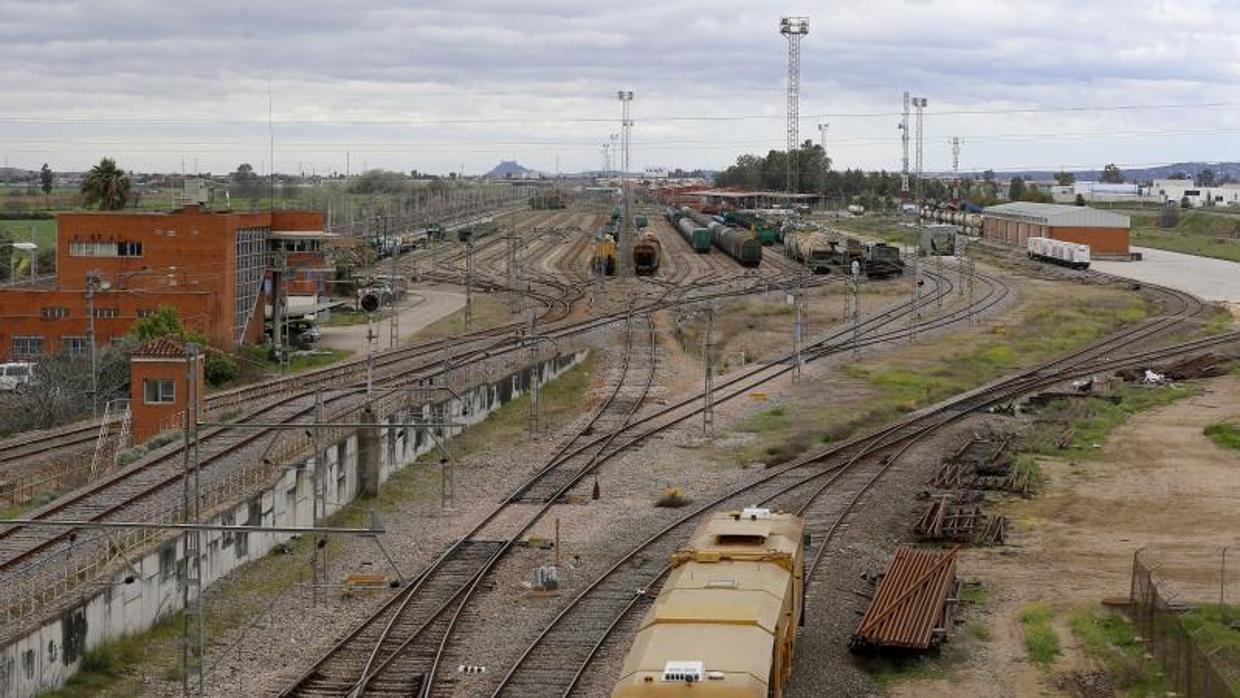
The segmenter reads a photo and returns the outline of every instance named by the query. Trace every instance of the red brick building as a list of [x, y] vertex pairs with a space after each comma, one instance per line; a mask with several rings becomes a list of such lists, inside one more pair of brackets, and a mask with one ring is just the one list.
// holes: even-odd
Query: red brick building
[[1126, 257], [1129, 253], [1130, 218], [1126, 215], [1092, 208], [1067, 205], [1024, 202], [1015, 202], [984, 208], [982, 236], [986, 239], [1009, 244], [1025, 249], [1029, 237], [1042, 237], [1089, 245], [1094, 257]]
[[[148, 342], [135, 350], [131, 356], [130, 402], [132, 418], [132, 438], [134, 443], [140, 443], [164, 431], [181, 427], [189, 398], [187, 381], [188, 363], [185, 346], [181, 342], [160, 338]], [[200, 416], [205, 404], [205, 366], [204, 355], [200, 353], [195, 364], [195, 402]]]
[[13, 287], [0, 289], [0, 358], [7, 360], [61, 352], [87, 352], [89, 286], [93, 286], [95, 344], [102, 345], [122, 337], [138, 318], [164, 305], [176, 308], [187, 325], [203, 332], [215, 347], [229, 349], [238, 344], [262, 341], [271, 266], [283, 256], [289, 269], [287, 288], [288, 295], [323, 295], [329, 265], [323, 250], [323, 215], [315, 211], [210, 212], [192, 204], [170, 213], [98, 212], [60, 214], [57, 220], [57, 271], [55, 288]]

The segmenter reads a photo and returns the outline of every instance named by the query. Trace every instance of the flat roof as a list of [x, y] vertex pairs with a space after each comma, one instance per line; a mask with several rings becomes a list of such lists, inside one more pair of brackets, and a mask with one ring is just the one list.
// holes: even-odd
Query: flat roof
[[1052, 226], [1094, 227], [1107, 228], [1130, 228], [1130, 218], [1126, 215], [1083, 206], [1026, 202], [1013, 202], [987, 207], [983, 210], [983, 215], [992, 217], [1016, 220]]
[[754, 198], [758, 197], [771, 198], [794, 199], [814, 199], [819, 197], [815, 194], [797, 194], [784, 192], [766, 191], [747, 191], [739, 192], [727, 190], [701, 190], [697, 191], [682, 192], [687, 195], [710, 196], [728, 199]]
[[319, 230], [272, 230], [268, 237], [272, 239], [324, 239], [337, 238], [342, 237], [338, 234]]

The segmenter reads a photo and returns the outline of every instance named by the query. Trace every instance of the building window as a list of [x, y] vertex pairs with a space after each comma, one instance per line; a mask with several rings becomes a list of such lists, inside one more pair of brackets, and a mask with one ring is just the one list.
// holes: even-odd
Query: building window
[[76, 336], [66, 336], [61, 338], [61, 343], [63, 348], [70, 356], [79, 357], [86, 355], [89, 351], [86, 337]]
[[151, 309], [147, 309], [139, 308], [136, 312], [137, 318], [145, 318], [153, 315], [154, 311]]
[[43, 353], [43, 336], [14, 336], [12, 340], [12, 353], [14, 357], [21, 357], [25, 358], [38, 356]]
[[146, 404], [170, 404], [174, 402], [175, 398], [175, 385], [173, 379], [144, 379], [144, 399]]
[[43, 307], [41, 310], [41, 317], [45, 319], [60, 319], [67, 318], [69, 314], [69, 309], [64, 307]]
[[70, 256], [83, 257], [137, 257], [142, 256], [142, 243], [131, 241], [114, 242], [82, 241], [71, 241], [69, 245]]
[[94, 314], [96, 318], [118, 318], [120, 315], [118, 308], [97, 308], [94, 309]]

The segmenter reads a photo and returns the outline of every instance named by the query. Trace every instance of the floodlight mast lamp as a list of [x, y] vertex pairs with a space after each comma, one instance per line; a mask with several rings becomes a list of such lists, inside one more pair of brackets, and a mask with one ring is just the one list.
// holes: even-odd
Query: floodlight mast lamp
[[800, 73], [800, 39], [809, 32], [809, 17], [796, 17], [790, 16], [780, 18], [780, 33], [787, 38], [788, 44], [787, 89], [787, 189], [789, 193], [796, 193], [798, 186], [798, 169], [796, 165], [796, 150], [799, 144], [799, 95]]

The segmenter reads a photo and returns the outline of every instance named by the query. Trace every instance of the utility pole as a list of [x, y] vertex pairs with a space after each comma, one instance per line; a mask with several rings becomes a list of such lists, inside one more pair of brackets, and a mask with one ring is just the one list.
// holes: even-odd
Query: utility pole
[[507, 227], [507, 261], [508, 283], [508, 295], [510, 312], [515, 314], [520, 310], [519, 305], [520, 295], [517, 288], [518, 280], [518, 269], [517, 265], [518, 249], [518, 240], [515, 223]]
[[809, 31], [809, 17], [782, 17], [780, 23], [780, 33], [787, 38], [788, 46], [787, 81], [787, 156], [786, 160], [787, 174], [787, 192], [794, 195], [798, 190], [797, 150], [799, 146], [799, 96], [800, 74], [800, 41]]
[[396, 243], [392, 247], [390, 271], [390, 285], [391, 311], [389, 341], [389, 348], [395, 348], [400, 344], [399, 331], [398, 283], [403, 283], [398, 273], [397, 261], [399, 246], [399, 230]]
[[[920, 215], [917, 214], [915, 228], [916, 243], [911, 251], [913, 261], [911, 279], [911, 309], [909, 324], [909, 342], [916, 342], [916, 321], [921, 319], [920, 298], [921, 277], [920, 260], [920, 248], [923, 231], [923, 223]], [[920, 209], [923, 191], [923, 111], [927, 104], [926, 97], [912, 97], [911, 102], [916, 111], [915, 142], [915, 184], [914, 203]]]
[[713, 435], [713, 370], [711, 355], [713, 348], [712, 338], [714, 315], [715, 310], [713, 306], [708, 305], [705, 312], [706, 320], [702, 343], [702, 360], [704, 371], [703, 413], [703, 435], [709, 438]]
[[961, 198], [960, 193], [959, 164], [960, 147], [961, 141], [959, 137], [953, 137], [951, 141], [952, 155], [952, 185], [953, 189], [952, 193], [953, 199], [959, 202]]
[[541, 432], [541, 388], [540, 381], [541, 373], [538, 360], [537, 335], [537, 313], [532, 307], [529, 312], [529, 322], [527, 340], [529, 344], [528, 350], [529, 399], [527, 413], [527, 429], [530, 437], [535, 437]]
[[[315, 468], [314, 469], [314, 496], [312, 522], [317, 525], [326, 518], [326, 496], [324, 479], [326, 474], [325, 452], [323, 446], [322, 429], [325, 419], [322, 389], [315, 389], [315, 426], [313, 431]], [[326, 562], [327, 558], [325, 549], [316, 549], [314, 561], [314, 583], [312, 593], [314, 606], [319, 606], [321, 591], [327, 580]]]
[[472, 323], [472, 287], [474, 271], [473, 242], [472, 233], [466, 243], [466, 277], [465, 290], [466, 298], [463, 318], [464, 332], [469, 333]]
[[622, 104], [621, 155], [622, 170], [620, 174], [623, 187], [623, 219], [621, 227], [618, 232], [617, 249], [620, 257], [617, 272], [619, 276], [632, 276], [632, 223], [630, 185], [629, 181], [631, 132], [633, 122], [630, 117], [633, 94], [632, 90], [618, 90], [617, 95]]
[[[205, 634], [202, 607], [201, 531], [195, 528], [185, 530], [183, 537], [184, 572], [181, 583], [183, 610], [182, 637], [182, 683], [183, 695], [190, 695], [191, 673], [196, 677], [196, 693], [201, 696], [204, 686]], [[200, 491], [198, 453], [198, 416], [197, 412], [198, 360], [198, 346], [188, 342], [185, 346], [186, 356], [186, 370], [183, 445], [183, 488], [182, 519], [184, 523], [199, 524]]]
[[901, 191], [906, 199], [909, 192], [909, 127], [910, 105], [910, 95], [908, 91], [903, 91], [903, 105], [902, 118], [898, 128], [901, 132], [902, 150], [901, 183]]
[[802, 351], [803, 334], [804, 287], [804, 274], [798, 271], [795, 275], [795, 282], [793, 298], [794, 310], [793, 335], [793, 369], [792, 378], [794, 382], [799, 381], [803, 362]]
[[99, 270], [90, 270], [86, 276], [86, 294], [88, 327], [87, 327], [90, 358], [92, 406], [92, 416], [98, 418], [98, 375], [95, 324], [95, 314], [94, 301], [96, 292], [102, 287], [102, 280]]
[[826, 136], [830, 123], [821, 123], [817, 125], [820, 133], [821, 147], [823, 151], [823, 166], [821, 174], [822, 180], [821, 192], [823, 197], [823, 205], [825, 209], [826, 196], [827, 178], [830, 168], [830, 162], [827, 154], [826, 141]]
[[859, 342], [859, 321], [860, 317], [859, 294], [860, 263], [855, 260], [851, 263], [850, 278], [850, 291], [852, 299], [851, 310], [851, 317], [853, 330], [852, 337], [854, 359], [859, 359], [861, 354]]

